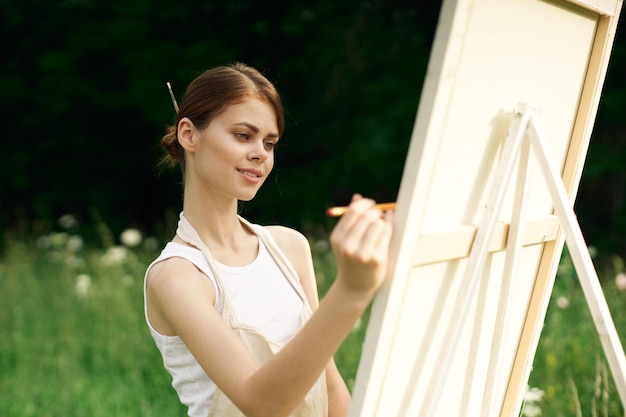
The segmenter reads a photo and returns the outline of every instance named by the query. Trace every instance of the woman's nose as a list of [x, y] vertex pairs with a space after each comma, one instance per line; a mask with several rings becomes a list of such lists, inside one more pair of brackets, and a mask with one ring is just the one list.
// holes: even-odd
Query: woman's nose
[[263, 161], [263, 160], [267, 159], [269, 152], [265, 146], [264, 141], [254, 141], [253, 145], [248, 154], [248, 158], [252, 160], [259, 160]]

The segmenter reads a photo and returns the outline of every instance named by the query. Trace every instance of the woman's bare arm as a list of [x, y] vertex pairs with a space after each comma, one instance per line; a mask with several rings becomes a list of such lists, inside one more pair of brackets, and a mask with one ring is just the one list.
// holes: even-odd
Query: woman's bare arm
[[[319, 305], [319, 301], [316, 278], [314, 270], [311, 249], [309, 243], [306, 237], [297, 231], [281, 226], [269, 226], [268, 229], [282, 251], [287, 257], [296, 270], [302, 286], [313, 311], [316, 311]], [[329, 417], [345, 417], [349, 409], [351, 399], [349, 391], [335, 363], [334, 358], [331, 358], [326, 367], [326, 383], [328, 394], [328, 412]]]
[[181, 270], [180, 264], [163, 262], [160, 268], [153, 268], [148, 279], [148, 294], [152, 299], [155, 315], [159, 316], [172, 332], [179, 335], [207, 373], [220, 388], [248, 416], [287, 416], [305, 396], [320, 374], [331, 363], [334, 353], [348, 334], [369, 303], [384, 279], [391, 228], [390, 219], [383, 219], [370, 200], [356, 200], [334, 229], [331, 239], [338, 266], [338, 276], [315, 313], [292, 340], [260, 368], [251, 355], [213, 307], [214, 291], [206, 277], [191, 265]]

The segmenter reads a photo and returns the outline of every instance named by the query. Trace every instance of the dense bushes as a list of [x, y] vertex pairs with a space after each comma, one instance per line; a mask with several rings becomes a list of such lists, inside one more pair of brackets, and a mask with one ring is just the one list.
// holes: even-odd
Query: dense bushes
[[[287, 131], [277, 151], [277, 168], [257, 200], [242, 207], [253, 220], [299, 225], [324, 223], [323, 212], [328, 203], [343, 203], [354, 190], [382, 199], [395, 199], [441, 2], [433, 1], [280, 1], [267, 4], [250, 0], [210, 2], [131, 0], [116, 3], [102, 0], [7, 0], [0, 3], [0, 34], [5, 43], [0, 69], [0, 99], [5, 121], [3, 148], [0, 157], [0, 225], [11, 227], [20, 212], [27, 218], [54, 219], [67, 212], [85, 218], [95, 206], [115, 231], [133, 223], [149, 229], [164, 221], [165, 213], [177, 211], [181, 205], [178, 172], [159, 174], [154, 165], [160, 155], [158, 140], [174, 114], [164, 83], [170, 80], [178, 96], [199, 70], [238, 59], [261, 69], [276, 83], [283, 96], [288, 115]], [[620, 162], [626, 159], [624, 124], [626, 53], [623, 33], [619, 32], [579, 198], [578, 215], [591, 243], [617, 251], [626, 228], [624, 200], [625, 181]]]

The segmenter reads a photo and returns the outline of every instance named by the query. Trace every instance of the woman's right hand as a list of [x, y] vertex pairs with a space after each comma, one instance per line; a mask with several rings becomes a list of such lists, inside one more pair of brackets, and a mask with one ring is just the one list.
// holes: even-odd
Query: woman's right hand
[[369, 295], [373, 295], [383, 283], [387, 272], [389, 249], [392, 233], [393, 212], [389, 211], [384, 213], [375, 207], [374, 201], [355, 194], [346, 213], [341, 218], [331, 233], [330, 242], [336, 258], [337, 270], [337, 282], [345, 286], [348, 290]]

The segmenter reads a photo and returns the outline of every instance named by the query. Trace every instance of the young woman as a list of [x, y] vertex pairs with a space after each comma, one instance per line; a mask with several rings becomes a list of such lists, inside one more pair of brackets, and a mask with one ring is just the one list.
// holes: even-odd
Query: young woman
[[162, 140], [169, 162], [181, 164], [184, 178], [183, 209], [175, 236], [145, 273], [145, 310], [147, 323], [182, 403], [188, 406], [190, 416], [207, 417], [255, 416], [334, 417], [347, 415], [350, 399], [349, 393], [334, 363], [333, 355], [364, 311], [384, 279], [392, 227], [391, 214], [376, 209], [372, 200], [355, 195], [346, 214], [339, 220], [330, 237], [337, 264], [337, 278], [320, 304], [318, 299], [310, 249], [307, 239], [300, 233], [282, 226], [263, 227], [251, 224], [237, 214], [238, 200], [247, 201], [253, 198], [273, 168], [275, 147], [284, 130], [284, 114], [279, 95], [272, 84], [255, 69], [239, 63], [207, 70], [191, 82], [181, 101], [175, 125], [169, 128]]

